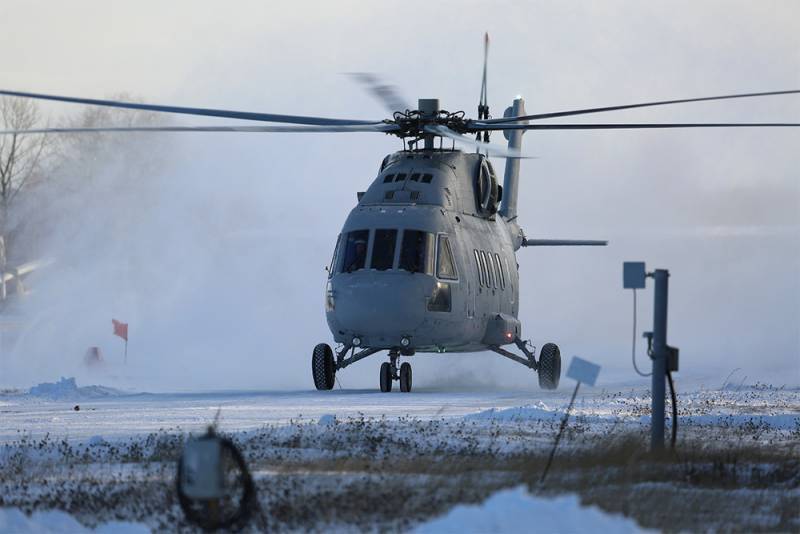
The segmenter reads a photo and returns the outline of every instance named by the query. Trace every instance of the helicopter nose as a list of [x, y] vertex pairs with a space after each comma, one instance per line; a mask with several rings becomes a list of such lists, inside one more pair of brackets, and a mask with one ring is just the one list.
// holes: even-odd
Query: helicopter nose
[[366, 273], [345, 274], [338, 280], [335, 289], [335, 315], [340, 328], [367, 337], [394, 337], [411, 332], [424, 321], [426, 310], [426, 298], [430, 294], [431, 282], [430, 277], [419, 273]]

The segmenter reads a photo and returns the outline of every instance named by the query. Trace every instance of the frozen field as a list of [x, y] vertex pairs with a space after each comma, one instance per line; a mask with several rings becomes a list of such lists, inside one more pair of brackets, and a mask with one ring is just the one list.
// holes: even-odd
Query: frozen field
[[[283, 424], [295, 421], [317, 421], [322, 415], [331, 414], [341, 419], [363, 416], [368, 419], [411, 417], [418, 419], [454, 418], [495, 408], [504, 409], [543, 400], [557, 405], [570, 396], [566, 392], [547, 394], [531, 391], [511, 391], [447, 392], [418, 390], [409, 395], [397, 393], [382, 394], [376, 390], [335, 390], [328, 392], [305, 391], [287, 392], [228, 392], [189, 394], [142, 394], [130, 395], [113, 391], [82, 393], [67, 389], [50, 396], [12, 395], [0, 396], [0, 412], [3, 422], [0, 432], [0, 444], [19, 438], [21, 433], [37, 438], [49, 433], [52, 438], [83, 439], [99, 434], [105, 437], [122, 437], [164, 430], [192, 432], [203, 431], [220, 409], [219, 427], [222, 431], [235, 432], [257, 429], [269, 424]], [[74, 411], [74, 405], [79, 405], [79, 411]]]
[[[800, 529], [800, 396], [799, 390], [760, 385], [741, 385], [719, 389], [679, 387], [679, 429], [676, 453], [648, 455], [649, 395], [645, 389], [625, 386], [582, 390], [549, 477], [543, 485], [538, 482], [572, 388], [566, 382], [558, 392], [489, 390], [480, 392], [421, 390], [409, 394], [343, 390], [327, 392], [227, 392], [192, 394], [127, 394], [107, 388], [78, 388], [66, 383], [33, 392], [6, 392], [0, 396], [0, 506], [25, 511], [64, 510], [89, 528], [113, 521], [136, 522], [157, 530], [183, 524], [173, 491], [175, 461], [186, 434], [202, 432], [220, 410], [219, 430], [238, 442], [254, 471], [261, 507], [253, 525], [281, 530], [378, 529], [466, 530], [462, 523], [478, 525], [470, 514], [492, 518], [491, 507], [550, 510], [559, 502], [571, 518], [581, 511], [615, 516], [608, 530], [625, 532], [640, 528], [794, 531]], [[528, 527], [535, 518], [519, 516], [524, 523], [482, 523], [487, 529], [512, 530]], [[581, 529], [580, 523], [564, 523], [564, 530]], [[503, 488], [505, 497], [486, 500]]]

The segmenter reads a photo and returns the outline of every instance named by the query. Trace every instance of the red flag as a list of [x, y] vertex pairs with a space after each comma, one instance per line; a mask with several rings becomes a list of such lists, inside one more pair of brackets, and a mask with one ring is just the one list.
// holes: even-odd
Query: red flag
[[127, 342], [128, 340], [128, 324], [115, 320], [117, 319], [112, 319], [113, 329], [113, 334], [122, 338]]

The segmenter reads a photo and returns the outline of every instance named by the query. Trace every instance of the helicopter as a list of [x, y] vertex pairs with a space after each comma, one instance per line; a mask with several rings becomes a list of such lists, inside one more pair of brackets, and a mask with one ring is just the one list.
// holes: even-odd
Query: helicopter
[[[490, 351], [512, 360], [536, 372], [541, 389], [557, 389], [561, 373], [560, 348], [554, 342], [543, 343], [537, 359], [535, 346], [523, 339], [519, 315], [520, 281], [517, 254], [521, 248], [547, 246], [606, 246], [605, 240], [532, 239], [527, 236], [518, 222], [518, 198], [522, 137], [528, 130], [578, 130], [799, 127], [799, 123], [539, 123], [542, 120], [673, 104], [796, 94], [800, 89], [677, 99], [529, 114], [522, 97], [516, 97], [501, 117], [491, 117], [487, 95], [488, 34], [484, 40], [483, 72], [477, 119], [467, 118], [464, 111], [447, 112], [436, 98], [419, 99], [416, 108], [406, 105], [390, 86], [384, 85], [373, 75], [363, 73], [354, 75], [392, 112], [392, 119], [358, 120], [150, 104], [1, 90], [0, 95], [78, 104], [253, 121], [260, 125], [57, 128], [0, 131], [0, 135], [59, 133], [125, 132], [380, 133], [400, 138], [404, 148], [384, 157], [370, 186], [358, 195], [337, 239], [327, 271], [324, 305], [327, 322], [337, 349], [324, 342], [314, 345], [311, 356], [311, 372], [316, 390], [332, 390], [337, 372], [370, 356], [385, 351], [389, 358], [380, 365], [379, 390], [389, 393], [397, 380], [402, 393], [412, 390], [412, 370], [409, 361], [397, 362], [420, 353], [457, 353]], [[502, 185], [489, 158], [494, 155], [506, 159]], [[503, 132], [507, 145], [490, 143], [491, 132]], [[456, 148], [456, 143], [472, 147], [470, 152]]]

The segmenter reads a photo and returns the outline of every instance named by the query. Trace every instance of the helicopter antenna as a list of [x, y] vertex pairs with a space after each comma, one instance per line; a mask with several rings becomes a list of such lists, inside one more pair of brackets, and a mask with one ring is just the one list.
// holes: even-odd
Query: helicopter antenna
[[[487, 79], [488, 56], [489, 42], [489, 35], [486, 31], [484, 38], [484, 50], [483, 67], [481, 93], [478, 108], [478, 114], [479, 120], [486, 120], [490, 119], [488, 102]], [[489, 142], [489, 132], [485, 131], [482, 138], [480, 131], [476, 136], [476, 140], [479, 141]]]

